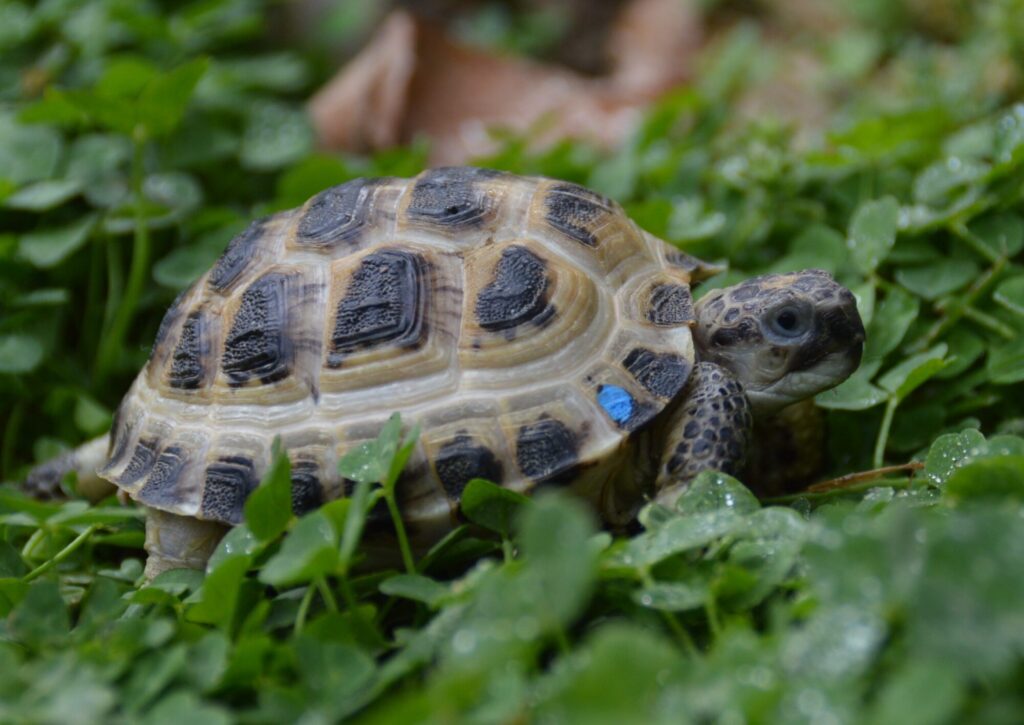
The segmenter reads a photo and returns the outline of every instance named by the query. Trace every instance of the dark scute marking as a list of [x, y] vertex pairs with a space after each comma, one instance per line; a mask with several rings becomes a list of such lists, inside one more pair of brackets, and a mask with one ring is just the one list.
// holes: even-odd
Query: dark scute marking
[[605, 215], [611, 212], [609, 200], [581, 186], [566, 183], [557, 185], [550, 189], [545, 200], [546, 218], [549, 224], [570, 237], [589, 247], [597, 247], [597, 239], [593, 229], [597, 222]]
[[225, 251], [216, 263], [208, 278], [208, 283], [213, 290], [222, 292], [229, 288], [238, 278], [252, 259], [259, 240], [263, 235], [266, 218], [255, 221], [245, 230], [230, 241]]
[[321, 506], [323, 502], [323, 490], [318, 475], [318, 465], [312, 461], [298, 461], [293, 464], [291, 474], [291, 500], [292, 510], [297, 516], [301, 516]]
[[449, 498], [456, 502], [460, 500], [462, 492], [468, 482], [475, 478], [482, 478], [499, 484], [503, 477], [503, 467], [489, 448], [473, 441], [469, 435], [458, 435], [441, 447], [435, 459], [434, 464], [439, 478]]
[[179, 446], [170, 446], [163, 450], [148, 474], [146, 482], [138, 493], [138, 499], [144, 503], [151, 505], [158, 505], [162, 503], [171, 504], [178, 502], [179, 496], [177, 491], [180, 475], [187, 461], [184, 451]]
[[196, 389], [202, 385], [205, 375], [204, 361], [207, 356], [208, 351], [204, 349], [203, 324], [202, 313], [194, 312], [187, 319], [183, 326], [179, 340], [172, 357], [168, 379], [170, 385], [175, 388], [186, 389]]
[[485, 218], [490, 208], [486, 192], [479, 189], [475, 182], [499, 175], [499, 173], [470, 167], [445, 167], [429, 171], [422, 175], [413, 188], [411, 201], [407, 210], [408, 217], [415, 221], [434, 223], [452, 227], [469, 227], [479, 225]]
[[425, 263], [419, 255], [401, 250], [389, 249], [376, 252], [365, 257], [352, 277], [345, 294], [337, 308], [328, 364], [335, 367], [342, 365], [344, 356], [356, 350], [386, 343], [402, 346], [413, 346], [420, 343], [425, 323], [425, 308], [427, 301]]
[[695, 320], [691, 293], [687, 286], [675, 284], [663, 284], [657, 286], [652, 290], [648, 312], [648, 319], [656, 325], [665, 326], [684, 324]]
[[628, 353], [623, 363], [632, 376], [646, 389], [654, 395], [666, 399], [674, 398], [684, 386], [691, 372], [691, 364], [680, 356], [670, 353], [656, 353], [644, 348], [635, 348]]
[[549, 418], [542, 418], [535, 423], [522, 426], [518, 433], [516, 454], [517, 464], [522, 472], [528, 477], [538, 482], [566, 484], [572, 481], [578, 461], [579, 442], [575, 433], [560, 421]]
[[248, 497], [258, 484], [252, 461], [243, 457], [231, 456], [207, 466], [201, 506], [201, 511], [204, 518], [231, 524], [242, 523], [244, 506]]
[[740, 313], [739, 309], [734, 307], [729, 310], [726, 314], [724, 318], [724, 322], [729, 323], [733, 323]]
[[505, 249], [495, 268], [494, 276], [491, 282], [481, 290], [476, 300], [475, 315], [480, 326], [487, 331], [505, 330], [532, 320], [542, 323], [550, 319], [550, 314], [544, 315], [547, 306], [546, 294], [549, 283], [546, 272], [546, 263], [527, 248], [517, 245]]
[[137, 445], [128, 464], [119, 478], [120, 486], [130, 486], [149, 473], [155, 464], [156, 458], [156, 440], [140, 440]]
[[343, 242], [354, 242], [367, 222], [372, 202], [372, 189], [388, 180], [377, 178], [364, 178], [354, 180], [325, 190], [312, 199], [298, 226], [297, 240], [300, 244], [318, 247], [324, 247]]
[[243, 294], [241, 304], [226, 339], [222, 367], [232, 386], [241, 386], [254, 377], [266, 384], [285, 378], [289, 374], [292, 348], [286, 329], [286, 279], [284, 275], [271, 273], [257, 280]]
[[180, 292], [175, 298], [162, 319], [157, 332], [151, 352], [151, 357], [162, 344], [166, 338], [170, 329], [180, 317], [182, 313], [182, 306], [184, 298], [191, 288]]

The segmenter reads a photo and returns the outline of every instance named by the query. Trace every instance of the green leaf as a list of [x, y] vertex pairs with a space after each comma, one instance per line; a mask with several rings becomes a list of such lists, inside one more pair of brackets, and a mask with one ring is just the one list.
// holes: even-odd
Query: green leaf
[[597, 550], [588, 542], [596, 530], [589, 511], [579, 501], [556, 495], [547, 495], [535, 499], [533, 505], [526, 507], [519, 522], [519, 541], [523, 554], [523, 561], [535, 586], [536, 606], [544, 619], [561, 627], [577, 616], [589, 598], [595, 582], [597, 566]]
[[266, 541], [276, 538], [284, 531], [292, 517], [291, 496], [291, 469], [288, 455], [282, 448], [278, 439], [274, 445], [274, 458], [260, 485], [252, 492], [246, 501], [244, 509], [245, 520], [253, 534], [260, 540]]
[[986, 498], [1001, 501], [1012, 499], [1024, 502], [1024, 455], [1005, 455], [972, 461], [957, 468], [948, 478], [943, 493], [944, 498], [956, 502]]
[[420, 575], [398, 574], [382, 581], [378, 588], [384, 594], [390, 596], [396, 596], [421, 602], [434, 609], [450, 595], [450, 591], [448, 587], [428, 577]]
[[525, 495], [478, 478], [470, 481], [463, 491], [461, 499], [461, 509], [466, 518], [476, 524], [509, 538], [511, 534], [513, 523], [524, 505], [530, 501]]
[[144, 124], [151, 136], [158, 137], [166, 136], [173, 132], [180, 122], [191, 100], [195, 87], [208, 68], [210, 62], [205, 58], [199, 58], [188, 62], [166, 73], [159, 74], [147, 83], [139, 98], [139, 121]]
[[375, 483], [383, 482], [387, 478], [392, 462], [398, 450], [402, 426], [400, 417], [397, 413], [392, 415], [384, 425], [375, 440], [363, 443], [344, 455], [339, 462], [339, 471], [341, 475], [356, 482]]
[[946, 365], [945, 358], [947, 347], [943, 342], [928, 351], [919, 354], [905, 360], [885, 373], [878, 381], [879, 386], [893, 394], [900, 400], [904, 399], [914, 390], [938, 372]]
[[336, 721], [343, 715], [356, 697], [370, 687], [377, 668], [373, 659], [361, 650], [351, 644], [320, 641], [304, 635], [295, 642], [295, 655], [303, 685], [313, 693], [313, 699], [325, 705], [333, 717], [328, 717], [328, 721]]
[[815, 397], [816, 404], [823, 408], [829, 409], [859, 411], [868, 409], [885, 401], [888, 397], [885, 392], [870, 383], [863, 374], [856, 373], [835, 388], [822, 392]]
[[339, 562], [338, 536], [329, 519], [321, 511], [314, 511], [299, 519], [283, 542], [279, 551], [267, 561], [259, 575], [259, 581], [276, 586], [291, 586], [295, 584], [312, 580], [318, 577], [333, 573]]
[[991, 382], [1002, 385], [1008, 385], [1024, 381], [1024, 335], [1018, 335], [1015, 339], [997, 346], [990, 349], [986, 363], [986, 374]]
[[630, 540], [625, 549], [611, 556], [613, 563], [623, 567], [644, 570], [670, 557], [707, 546], [713, 542], [740, 529], [744, 521], [744, 517], [729, 509], [723, 509], [706, 513], [681, 516], [663, 524], [658, 528]]
[[10, 208], [34, 211], [43, 211], [51, 209], [62, 204], [79, 193], [82, 187], [78, 180], [70, 179], [59, 180], [40, 181], [24, 187], [4, 200], [4, 205]]
[[995, 256], [1013, 257], [1024, 248], [1024, 219], [1015, 214], [1001, 213], [983, 217], [970, 223], [968, 228]]
[[191, 725], [231, 725], [232, 720], [227, 711], [218, 706], [204, 703], [192, 693], [185, 691], [179, 691], [168, 695], [147, 712], [145, 716], [137, 721], [142, 725], [163, 725], [167, 723], [187, 723]]
[[897, 281], [907, 289], [928, 300], [934, 300], [962, 288], [977, 277], [980, 272], [979, 266], [971, 260], [943, 259], [932, 264], [897, 269], [895, 276]]
[[682, 495], [676, 502], [676, 509], [684, 515], [708, 513], [729, 510], [739, 514], [748, 514], [760, 509], [760, 504], [756, 497], [741, 483], [729, 475], [715, 471], [703, 471], [688, 485]]
[[1018, 276], [1003, 280], [993, 294], [993, 299], [998, 303], [1007, 309], [1019, 315], [1024, 315], [1024, 276]]
[[23, 234], [20, 240], [18, 250], [20, 256], [39, 268], [47, 269], [56, 266], [84, 245], [93, 229], [97, 220], [96, 215], [87, 215], [76, 221], [64, 226]]
[[680, 612], [700, 608], [706, 605], [711, 596], [710, 588], [708, 582], [699, 577], [693, 576], [690, 581], [655, 582], [640, 589], [635, 590], [630, 594], [633, 601], [644, 607], [665, 611]]
[[36, 368], [43, 358], [43, 347], [37, 339], [29, 335], [15, 333], [13, 334], [0, 335], [0, 373], [13, 374], [21, 374], [30, 372]]
[[281, 168], [298, 160], [312, 151], [314, 143], [314, 135], [309, 120], [304, 112], [285, 105], [271, 102], [252, 103], [248, 114], [239, 155], [241, 164], [247, 169], [265, 171]]
[[951, 663], [920, 660], [912, 660], [885, 678], [879, 693], [869, 709], [866, 721], [879, 725], [939, 725], [957, 720], [958, 711], [965, 694], [963, 685]]
[[894, 287], [889, 290], [877, 309], [877, 314], [873, 316], [867, 331], [867, 337], [863, 359], [870, 361], [881, 360], [899, 345], [913, 321], [917, 318], [920, 308], [919, 300], [899, 288]]
[[67, 179], [79, 181], [85, 184], [93, 183], [98, 179], [108, 178], [117, 174], [119, 170], [126, 165], [131, 157], [131, 144], [129, 140], [120, 135], [108, 134], [86, 134], [75, 139], [69, 150], [65, 175]]
[[41, 580], [32, 583], [23, 598], [10, 615], [8, 622], [8, 631], [16, 640], [30, 647], [38, 647], [48, 642], [58, 641], [61, 637], [66, 636], [70, 629], [70, 619], [67, 608], [55, 581]]
[[76, 425], [80, 430], [88, 435], [98, 435], [109, 429], [112, 417], [111, 412], [92, 398], [86, 395], [79, 395], [76, 399], [74, 414], [74, 420]]
[[847, 240], [855, 264], [864, 274], [870, 274], [884, 261], [895, 242], [898, 225], [899, 205], [893, 197], [886, 197], [882, 199], [863, 203], [855, 212], [852, 218]]
[[51, 178], [56, 171], [63, 149], [63, 144], [60, 134], [54, 129], [44, 126], [20, 124], [9, 115], [0, 114], [0, 178], [19, 186], [33, 182]]
[[655, 723], [682, 722], [690, 720], [680, 708], [687, 699], [676, 689], [687, 681], [685, 660], [664, 635], [633, 623], [609, 622], [590, 634], [580, 648], [557, 661], [536, 689], [534, 711], [527, 719], [539, 722], [616, 723]]
[[932, 443], [925, 461], [924, 475], [930, 484], [939, 487], [943, 487], [949, 478], [970, 456], [985, 440], [984, 436], [975, 429], [967, 429], [958, 433], [945, 434], [939, 437]]

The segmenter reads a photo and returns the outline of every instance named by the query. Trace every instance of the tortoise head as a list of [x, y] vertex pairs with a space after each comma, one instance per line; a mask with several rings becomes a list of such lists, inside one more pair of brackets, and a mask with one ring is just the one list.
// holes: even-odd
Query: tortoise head
[[696, 305], [697, 322], [695, 336], [699, 357], [730, 370], [742, 384], [753, 407], [760, 412], [776, 410], [839, 384], [857, 368], [862, 356], [865, 333], [853, 295], [823, 270], [807, 270], [801, 272], [760, 276], [731, 287], [710, 291]]

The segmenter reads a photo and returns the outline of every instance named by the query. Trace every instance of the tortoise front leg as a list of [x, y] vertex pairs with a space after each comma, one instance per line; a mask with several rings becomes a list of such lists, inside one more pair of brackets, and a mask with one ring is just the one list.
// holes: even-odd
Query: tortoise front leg
[[670, 420], [656, 480], [656, 501], [671, 507], [682, 492], [702, 470], [715, 470], [733, 474], [742, 469], [751, 439], [752, 421], [750, 404], [739, 382], [725, 369], [713, 363], [703, 362], [695, 367], [684, 398]]
[[148, 556], [144, 574], [147, 582], [167, 570], [182, 568], [205, 569], [208, 560], [229, 527], [219, 523], [180, 516], [149, 507], [147, 511], [145, 546]]

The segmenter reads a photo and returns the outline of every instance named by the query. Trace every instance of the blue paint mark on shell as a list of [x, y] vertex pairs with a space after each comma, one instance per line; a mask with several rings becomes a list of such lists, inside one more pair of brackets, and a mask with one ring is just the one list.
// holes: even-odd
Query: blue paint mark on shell
[[635, 402], [631, 394], [622, 387], [611, 385], [601, 385], [598, 390], [597, 401], [608, 414], [611, 419], [621, 426], [625, 425], [633, 415], [635, 407]]

